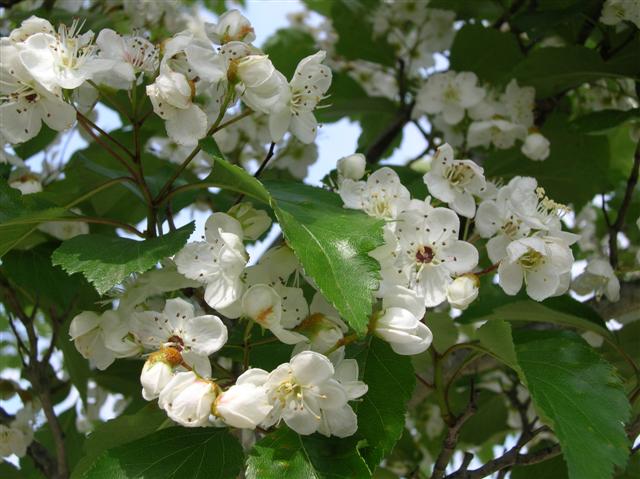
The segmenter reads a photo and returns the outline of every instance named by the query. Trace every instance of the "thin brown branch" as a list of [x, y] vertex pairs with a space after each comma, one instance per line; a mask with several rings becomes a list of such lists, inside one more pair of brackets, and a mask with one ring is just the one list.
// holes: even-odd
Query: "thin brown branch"
[[446, 472], [446, 468], [454, 453], [459, 439], [460, 430], [467, 420], [474, 415], [477, 410], [476, 396], [476, 392], [473, 381], [471, 384], [469, 401], [466, 408], [463, 413], [456, 417], [453, 422], [448, 428], [446, 435], [443, 442], [443, 446], [436, 460], [432, 474], [430, 479], [442, 479]]
[[76, 110], [76, 114], [78, 118], [82, 118], [82, 121], [95, 130], [101, 135], [110, 141], [117, 146], [131, 158], [134, 159], [134, 154], [125, 146], [115, 138], [107, 132], [101, 128], [94, 122], [89, 118], [81, 113], [80, 111]]
[[382, 133], [364, 153], [365, 156], [368, 163], [373, 164], [377, 163], [395, 139], [402, 131], [404, 127], [411, 119], [411, 114], [414, 104], [413, 102], [401, 107], [396, 118], [394, 120]]
[[622, 203], [618, 211], [615, 221], [609, 230], [609, 258], [611, 266], [616, 269], [618, 265], [618, 249], [617, 240], [618, 234], [624, 226], [625, 218], [633, 196], [634, 191], [638, 182], [640, 166], [640, 146], [638, 146], [635, 154], [634, 161], [627, 183]]

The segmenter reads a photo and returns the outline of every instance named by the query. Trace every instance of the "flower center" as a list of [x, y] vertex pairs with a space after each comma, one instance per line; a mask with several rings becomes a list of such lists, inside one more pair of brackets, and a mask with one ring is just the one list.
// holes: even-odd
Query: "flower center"
[[172, 336], [168, 338], [167, 343], [171, 343], [178, 351], [182, 351], [184, 344], [183, 339], [177, 335], [172, 335]]
[[443, 94], [445, 100], [449, 102], [459, 102], [460, 98], [459, 92], [454, 86], [450, 85], [445, 89], [445, 90]]
[[433, 261], [435, 255], [432, 248], [428, 246], [423, 245], [417, 250], [416, 255], [416, 261], [420, 263], [427, 264]]
[[474, 173], [472, 169], [467, 164], [454, 164], [446, 168], [444, 177], [448, 180], [451, 185], [456, 186], [461, 188], [467, 185], [473, 178]]
[[519, 262], [523, 269], [527, 270], [531, 270], [537, 268], [544, 260], [544, 256], [540, 252], [530, 249], [520, 257]]

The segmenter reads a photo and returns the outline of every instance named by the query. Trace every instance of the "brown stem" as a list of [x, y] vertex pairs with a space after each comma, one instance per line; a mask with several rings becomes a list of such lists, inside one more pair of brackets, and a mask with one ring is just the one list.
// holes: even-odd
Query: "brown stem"
[[414, 104], [413, 102], [401, 108], [396, 118], [382, 133], [370, 147], [366, 150], [364, 154], [368, 163], [374, 164], [378, 162], [384, 153], [389, 147], [394, 140], [402, 131], [404, 127], [411, 119], [411, 114]]
[[609, 258], [611, 266], [616, 269], [618, 265], [618, 249], [617, 240], [618, 234], [624, 225], [625, 218], [631, 202], [635, 188], [638, 182], [640, 166], [640, 146], [637, 148], [633, 165], [627, 183], [624, 198], [616, 216], [616, 220], [610, 228], [609, 233]]
[[462, 414], [456, 417], [453, 422], [448, 428], [446, 435], [443, 442], [443, 446], [436, 460], [432, 474], [430, 479], [442, 479], [446, 472], [446, 468], [454, 453], [459, 439], [459, 434], [462, 427], [468, 419], [474, 415], [477, 410], [476, 397], [476, 390], [472, 381], [469, 401], [465, 410]]
[[76, 109], [76, 114], [78, 118], [95, 130], [101, 135], [106, 138], [110, 141], [117, 146], [131, 158], [134, 159], [134, 154], [125, 146], [115, 138], [107, 132], [98, 126], [97, 124], [77, 110]]

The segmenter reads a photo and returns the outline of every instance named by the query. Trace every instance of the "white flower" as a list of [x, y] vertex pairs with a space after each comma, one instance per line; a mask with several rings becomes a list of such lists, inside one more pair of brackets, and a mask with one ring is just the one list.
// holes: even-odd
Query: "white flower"
[[573, 281], [572, 288], [575, 292], [581, 295], [586, 295], [595, 292], [596, 297], [599, 298], [604, 294], [610, 302], [617, 302], [620, 298], [620, 283], [614, 271], [609, 262], [603, 259], [594, 259], [589, 262], [584, 272]]
[[340, 179], [350, 179], [356, 181], [360, 180], [365, 175], [366, 159], [364, 155], [359, 153], [357, 153], [342, 158], [337, 161], [337, 170]]
[[224, 213], [215, 213], [208, 218], [205, 227], [205, 241], [188, 244], [175, 256], [175, 261], [178, 271], [190, 279], [196, 280], [206, 284], [205, 299], [212, 308], [216, 308], [229, 306], [241, 297], [243, 290], [243, 285], [240, 278], [248, 259], [242, 240], [243, 232], [240, 223], [235, 219]]
[[447, 299], [450, 305], [459, 309], [464, 310], [478, 297], [479, 289], [479, 279], [474, 275], [464, 275], [455, 279], [452, 283], [448, 285], [447, 292]]
[[510, 243], [507, 248], [507, 257], [502, 260], [498, 268], [499, 284], [507, 294], [514, 295], [521, 289], [523, 281], [525, 281], [527, 294], [536, 301], [541, 301], [549, 297], [565, 292], [568, 287], [568, 282], [565, 286], [563, 275], [570, 272], [573, 261], [573, 256], [569, 245], [574, 241], [547, 236], [545, 237], [532, 237], [516, 240]]
[[58, 87], [49, 91], [33, 78], [20, 61], [17, 47], [10, 42], [0, 40], [0, 79], [0, 132], [5, 139], [12, 143], [21, 143], [34, 137], [40, 132], [42, 120], [51, 128], [57, 131], [61, 131], [69, 128], [73, 125], [76, 115], [74, 108], [63, 100], [61, 91]]
[[428, 327], [421, 321], [425, 312], [425, 301], [412, 290], [397, 285], [395, 288], [387, 292], [383, 299], [383, 309], [375, 321], [374, 331], [377, 336], [388, 342], [396, 353], [403, 355], [412, 355], [424, 352], [431, 344], [433, 336]]
[[128, 340], [124, 339], [128, 332], [128, 324], [116, 311], [108, 310], [101, 314], [90, 311], [85, 311], [73, 318], [69, 330], [70, 339], [74, 341], [76, 348], [84, 358], [89, 360], [91, 365], [101, 370], [106, 369], [117, 357], [128, 357], [137, 354], [140, 350], [138, 345]]
[[371, 216], [389, 220], [395, 219], [398, 215], [408, 205], [410, 198], [410, 193], [401, 183], [397, 173], [389, 167], [383, 167], [371, 174], [366, 181], [356, 181], [346, 178], [342, 182], [338, 191], [346, 208], [362, 210]]
[[310, 143], [314, 141], [317, 131], [317, 122], [312, 112], [323, 98], [331, 83], [332, 77], [331, 68], [320, 63], [326, 58], [326, 52], [320, 51], [300, 61], [289, 84], [283, 86], [279, 103], [275, 107], [269, 118], [269, 126], [273, 141], [280, 141], [285, 133], [289, 128], [294, 136], [304, 143]]
[[257, 264], [253, 265], [246, 269], [246, 282], [251, 285], [260, 284], [267, 284], [273, 287], [286, 284], [291, 276], [301, 268], [299, 261], [291, 249], [287, 245], [282, 245], [270, 249], [261, 257]]
[[269, 114], [281, 101], [283, 88], [286, 84], [286, 78], [278, 71], [275, 68], [267, 55], [248, 55], [234, 62], [236, 76], [242, 83], [238, 87], [243, 101], [252, 109], [264, 113]]
[[258, 210], [253, 207], [252, 203], [248, 202], [242, 202], [229, 209], [228, 214], [240, 222], [243, 232], [245, 240], [246, 239], [255, 241], [266, 231], [268, 230], [272, 223], [271, 219], [265, 210]]
[[431, 170], [424, 175], [424, 181], [431, 195], [440, 200], [447, 203], [454, 211], [463, 216], [471, 218], [475, 215], [475, 201], [473, 195], [481, 194], [486, 185], [482, 167], [470, 160], [455, 160], [453, 150], [447, 143], [438, 148], [431, 165]]
[[[326, 409], [322, 411], [322, 421], [320, 426], [318, 432], [326, 436], [348, 437], [354, 434], [357, 430], [357, 417], [350, 405], [346, 404], [341, 409]], [[364, 382], [358, 380], [359, 374], [357, 361], [353, 359], [346, 359], [338, 363], [335, 367], [334, 379], [337, 380], [344, 389], [347, 395], [347, 400], [355, 400], [366, 394], [368, 387]]]
[[316, 432], [321, 426], [323, 412], [341, 410], [347, 403], [348, 397], [344, 387], [333, 378], [334, 368], [330, 361], [324, 356], [312, 351], [304, 351], [293, 357], [289, 363], [282, 364], [269, 374], [264, 385], [273, 408], [264, 423], [267, 428], [283, 420], [292, 429], [303, 436]]
[[601, 22], [607, 25], [615, 25], [622, 21], [627, 20], [634, 23], [640, 29], [640, 5], [636, 2], [632, 0], [607, 0], [603, 7], [600, 19]]
[[37, 33], [43, 33], [54, 34], [54, 29], [50, 22], [45, 19], [36, 16], [32, 16], [24, 20], [23, 20], [19, 28], [12, 30], [9, 37], [12, 42], [17, 43], [23, 42], [31, 36]]
[[23, 195], [27, 195], [35, 193], [41, 192], [43, 188], [38, 174], [32, 172], [27, 168], [16, 168], [11, 173], [8, 180], [9, 186], [19, 190]]
[[521, 148], [521, 152], [530, 159], [536, 161], [541, 161], [546, 159], [550, 153], [550, 141], [538, 132], [533, 132], [526, 136], [524, 143]]
[[398, 247], [393, 265], [397, 274], [396, 284], [400, 284], [408, 287], [424, 298], [426, 307], [434, 307], [445, 300], [447, 286], [454, 277], [471, 271], [478, 264], [478, 251], [469, 243], [458, 240], [459, 218], [454, 212], [446, 208], [439, 207], [423, 214], [416, 211], [406, 211], [399, 216], [396, 231]]
[[244, 43], [236, 41], [231, 41], [215, 51], [208, 45], [203, 45], [198, 42], [191, 42], [184, 47], [184, 51], [188, 64], [192, 69], [201, 79], [214, 84], [220, 84], [223, 92], [226, 88], [226, 84], [229, 74], [233, 73], [238, 60], [251, 54], [253, 50], [250, 46]]
[[96, 44], [99, 48], [98, 57], [113, 61], [113, 66], [106, 72], [99, 73], [96, 78], [96, 82], [106, 84], [115, 88], [130, 89], [136, 78], [136, 74], [142, 72], [149, 74], [153, 73], [158, 67], [158, 52], [154, 45], [144, 38], [139, 36], [122, 36], [110, 29], [102, 29], [96, 40]]
[[507, 86], [505, 92], [501, 97], [501, 101], [505, 108], [512, 122], [527, 128], [531, 127], [534, 122], [534, 117], [533, 112], [535, 104], [535, 89], [529, 86], [519, 87], [516, 79], [512, 79]]
[[330, 350], [335, 348], [343, 338], [348, 329], [347, 325], [339, 318], [339, 314], [327, 301], [320, 292], [316, 292], [309, 307], [309, 314], [307, 318], [298, 325], [297, 331], [305, 335], [308, 339], [309, 343], [298, 343], [294, 349], [295, 353], [309, 349], [327, 355], [332, 362], [335, 363], [344, 357], [344, 346], [340, 346], [329, 354]]
[[466, 109], [471, 108], [482, 100], [486, 93], [485, 89], [477, 86], [477, 75], [470, 72], [462, 72], [458, 73], [451, 71], [443, 73], [437, 73], [429, 77], [418, 93], [416, 101], [416, 109], [431, 114], [442, 113], [445, 122], [452, 125], [458, 123], [463, 119]]
[[14, 454], [19, 457], [25, 457], [27, 449], [33, 440], [34, 434], [34, 413], [30, 404], [27, 404], [18, 412], [12, 422], [8, 425], [0, 424], [0, 457], [8, 457]]
[[163, 68], [153, 84], [147, 85], [146, 91], [151, 101], [155, 113], [167, 122], [165, 123], [167, 134], [177, 143], [183, 145], [195, 145], [197, 141], [206, 135], [207, 127], [207, 117], [200, 107], [192, 102], [193, 91], [190, 83], [182, 73], [175, 72], [167, 68]]
[[469, 127], [467, 134], [467, 140], [468, 146], [472, 148], [478, 146], [488, 147], [492, 144], [500, 149], [506, 149], [510, 148], [515, 144], [516, 140], [521, 140], [525, 138], [527, 131], [524, 126], [498, 118], [499, 119], [493, 119], [473, 122]]
[[257, 284], [249, 288], [244, 294], [242, 300], [242, 310], [243, 314], [265, 328], [270, 330], [278, 339], [286, 344], [294, 344], [306, 340], [305, 336], [286, 329], [283, 323], [283, 302], [281, 297], [275, 289], [265, 284]]
[[[78, 221], [59, 221], [57, 222], [50, 222], [44, 223], [38, 226], [38, 229], [56, 238], [64, 241], [80, 235], [87, 234], [89, 233], [89, 225], [86, 223]], [[80, 214], [80, 210], [75, 209], [70, 210], [76, 214]]]
[[149, 311], [137, 312], [132, 315], [132, 332], [146, 349], [157, 350], [168, 346], [185, 353], [191, 352], [200, 356], [209, 356], [223, 347], [227, 340], [227, 329], [218, 317], [211, 315], [196, 316], [193, 305], [180, 298], [168, 299], [163, 312]]
[[45, 33], [36, 33], [30, 36], [19, 45], [20, 51], [19, 56], [24, 66], [35, 79], [51, 92], [55, 93], [58, 88], [74, 89], [91, 79], [98, 73], [111, 69], [114, 63], [112, 60], [98, 58], [97, 49], [93, 42], [93, 32], [89, 31], [83, 34], [78, 34], [83, 25], [78, 20], [74, 20], [70, 29], [65, 24], [60, 26], [57, 34]]
[[255, 383], [255, 377], [254, 373], [249, 373], [250, 370], [238, 377], [236, 384], [220, 394], [215, 401], [214, 410], [216, 415], [222, 418], [225, 423], [231, 426], [244, 429], [254, 429], [267, 418], [273, 407], [269, 402], [266, 392], [263, 386]]
[[202, 427], [208, 425], [213, 405], [217, 395], [217, 386], [211, 381], [200, 377], [192, 371], [176, 373], [161, 391], [158, 400], [159, 407], [165, 410], [170, 419], [186, 427]]
[[296, 178], [302, 180], [307, 177], [310, 165], [314, 164], [318, 158], [318, 148], [316, 143], [312, 143], [306, 144], [299, 141], [292, 137], [284, 147], [280, 150], [275, 158], [271, 162], [269, 167], [287, 171]]
[[141, 372], [140, 379], [142, 387], [142, 395], [145, 400], [150, 401], [157, 398], [160, 393], [173, 377], [174, 373], [174, 368], [182, 362], [182, 358], [178, 350], [173, 348], [163, 348], [163, 349], [151, 355], [144, 365]]
[[226, 12], [218, 18], [218, 24], [206, 23], [205, 27], [207, 35], [214, 43], [222, 45], [231, 41], [240, 41], [250, 43], [255, 40], [255, 34], [250, 22], [239, 11], [234, 9]]

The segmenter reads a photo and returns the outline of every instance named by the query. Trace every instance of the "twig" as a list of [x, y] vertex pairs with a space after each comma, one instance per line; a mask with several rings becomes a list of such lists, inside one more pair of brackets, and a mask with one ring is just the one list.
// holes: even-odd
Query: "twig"
[[[254, 178], [259, 178], [265, 168], [273, 156], [274, 156], [275, 142], [272, 142], [267, 153], [267, 154], [263, 160], [254, 174]], [[236, 205], [241, 202], [245, 195], [241, 193], [233, 204]]]
[[411, 112], [414, 105], [414, 101], [409, 104], [401, 107], [397, 117], [382, 133], [372, 145], [366, 150], [364, 154], [368, 163], [374, 164], [378, 162], [384, 153], [389, 147], [396, 137], [401, 133], [405, 126], [411, 119]]
[[638, 182], [640, 166], [640, 146], [637, 148], [633, 165], [627, 183], [624, 198], [616, 216], [616, 220], [610, 228], [609, 231], [609, 258], [611, 266], [616, 269], [618, 265], [618, 249], [617, 240], [618, 234], [624, 225], [625, 217], [630, 205], [633, 196], [634, 190]]
[[77, 118], [81, 118], [83, 122], [84, 122], [103, 136], [119, 147], [124, 152], [130, 157], [134, 160], [134, 154], [125, 146], [115, 138], [107, 132], [101, 128], [94, 122], [86, 116], [76, 109]]
[[[462, 427], [468, 419], [474, 415], [477, 410], [476, 397], [476, 391], [473, 381], [471, 384], [469, 401], [466, 408], [461, 415], [455, 418], [453, 422], [449, 427], [443, 442], [443, 447], [436, 460], [432, 474], [430, 479], [441, 479], [444, 477], [448, 463], [453, 455], [459, 439], [459, 434]], [[470, 460], [465, 466], [465, 472]]]

